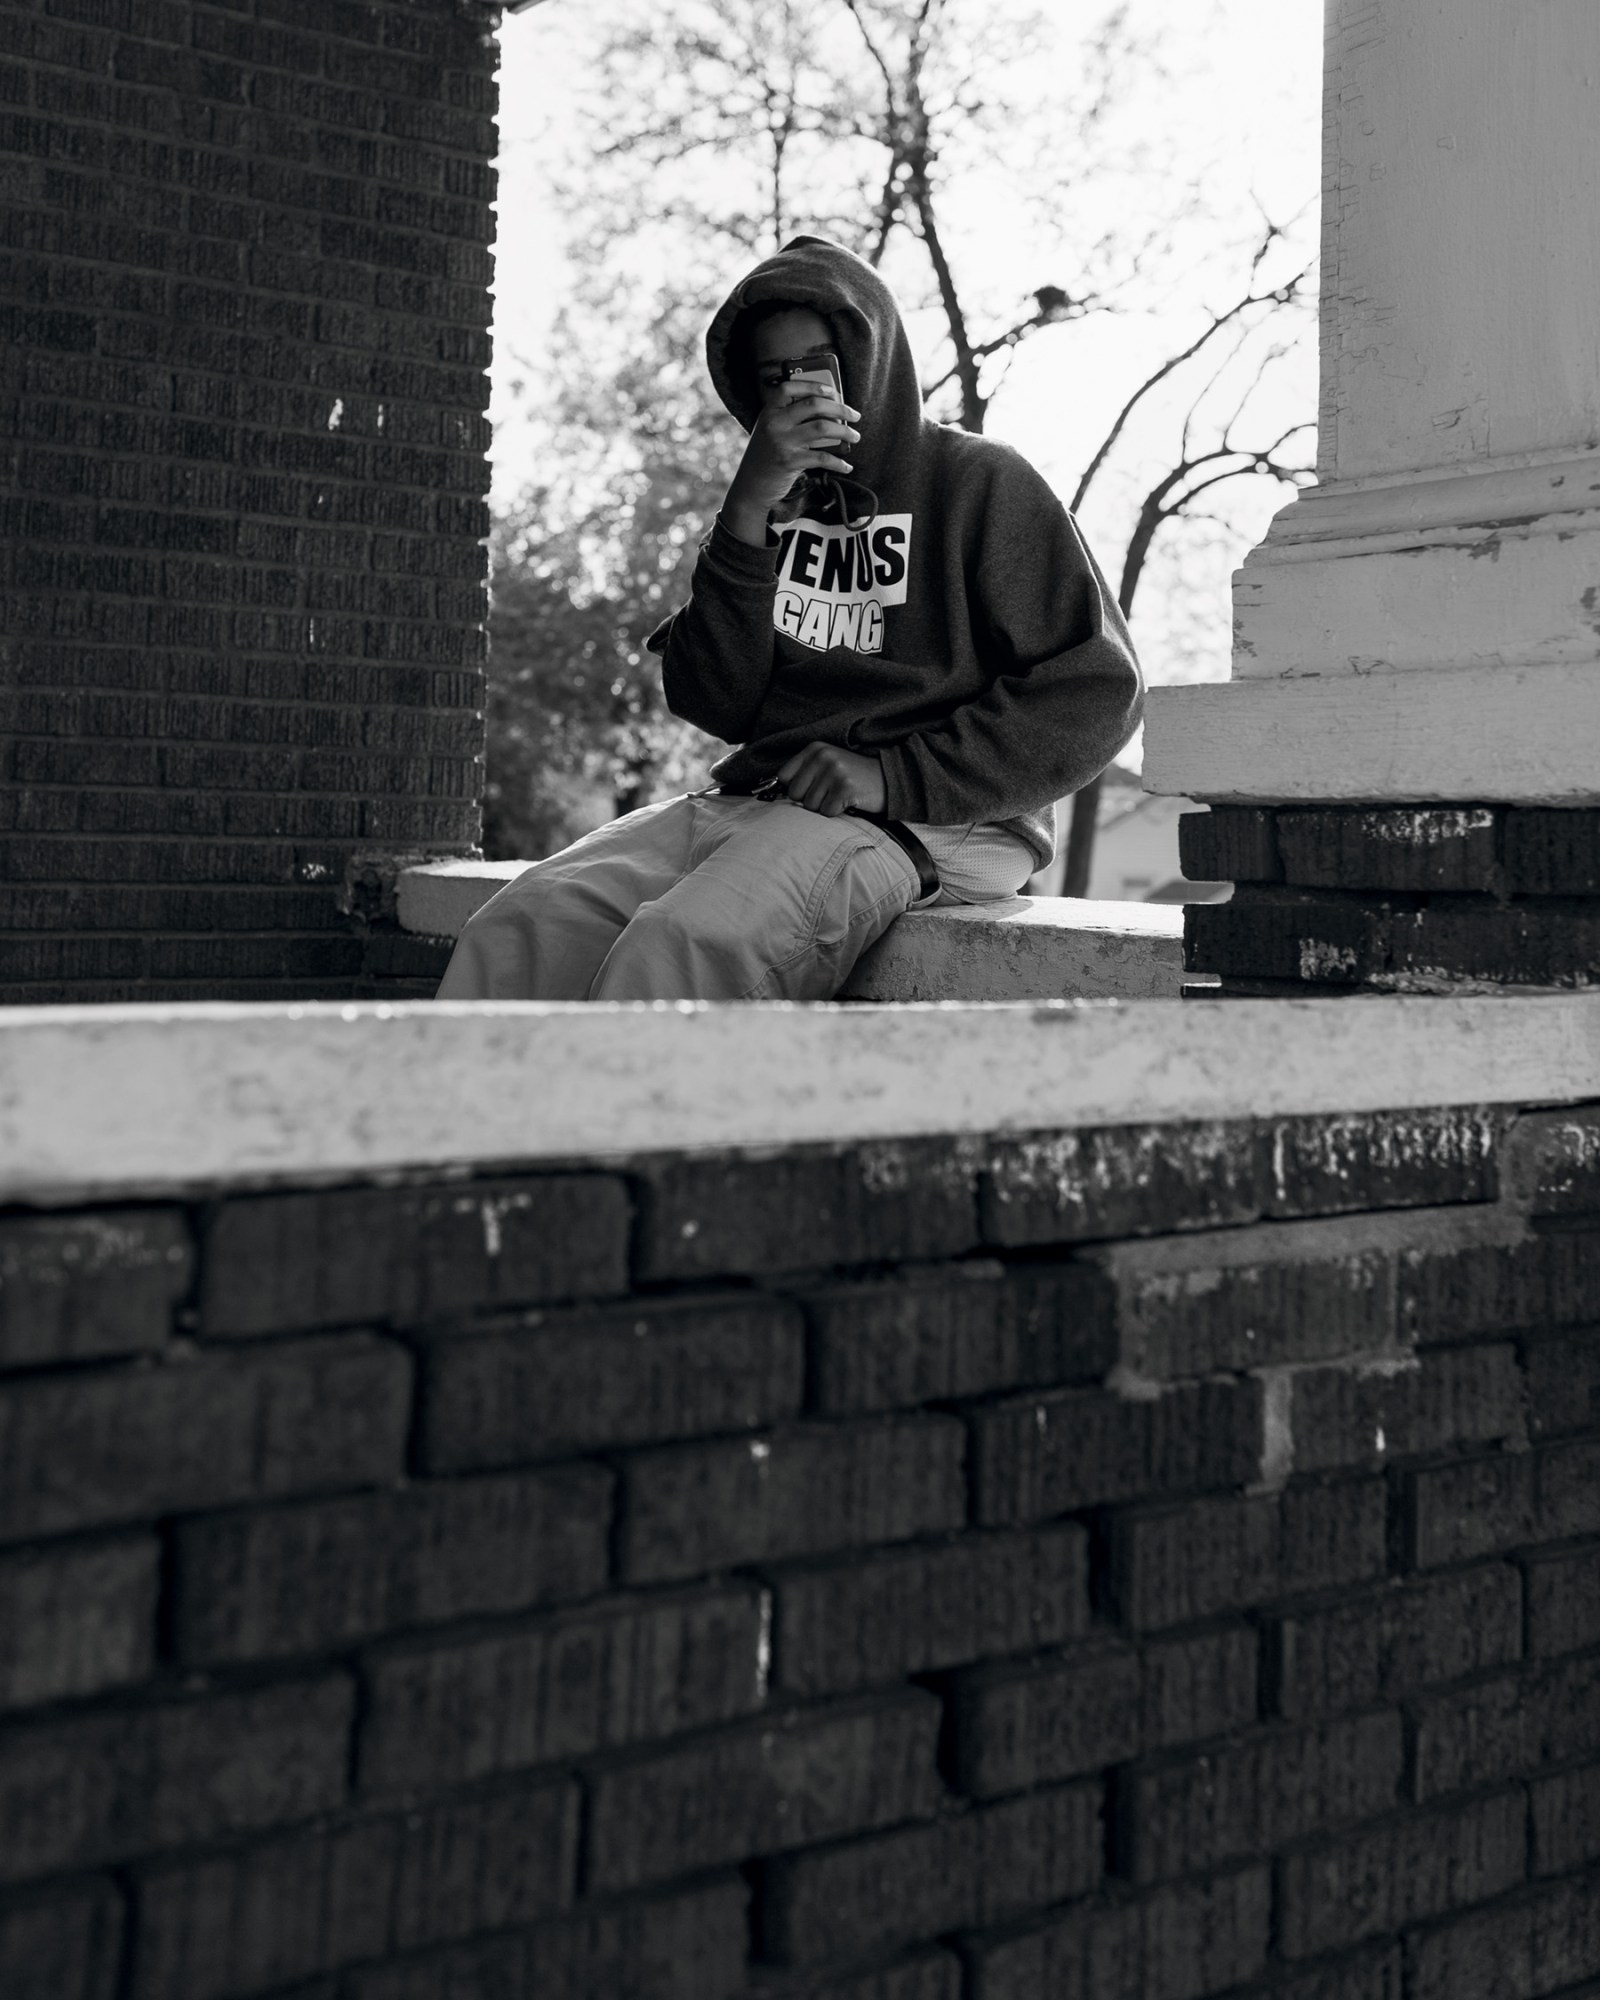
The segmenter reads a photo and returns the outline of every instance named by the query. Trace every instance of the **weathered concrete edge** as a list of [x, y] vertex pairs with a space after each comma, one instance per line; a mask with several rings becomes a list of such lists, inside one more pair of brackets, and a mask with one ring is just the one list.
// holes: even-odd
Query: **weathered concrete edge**
[[414, 865], [401, 871], [396, 883], [396, 917], [402, 929], [435, 937], [458, 937], [469, 919], [499, 890], [522, 874], [531, 863], [519, 861], [445, 860]]
[[[1080, 899], [1011, 897], [995, 903], [919, 911], [899, 918], [857, 966], [841, 997], [888, 1002], [952, 999], [971, 1002], [1087, 998], [1177, 998], [1182, 987], [1182, 907]], [[479, 908], [529, 864], [514, 862], [446, 861], [410, 867], [399, 878], [396, 909], [403, 928], [432, 936], [456, 937]]]
[[1554, 996], [1171, 1003], [1154, 1001], [891, 1007], [475, 1004], [109, 1007], [11, 1010], [0, 1024], [0, 1199], [40, 1202], [215, 1187], [468, 1170], [506, 1163], [1060, 1129], [1079, 1126], [1484, 1103], [1564, 1103], [1600, 1097], [1600, 993]]
[[1010, 1002], [1054, 999], [1178, 999], [1183, 987], [1183, 913], [1180, 906], [1087, 902], [1068, 898], [1016, 898], [1002, 903], [911, 912], [901, 916], [859, 960], [840, 992], [841, 999], [899, 1003], [923, 1001]]
[[[1181, 906], [1107, 900], [1017, 896], [982, 905], [955, 906], [915, 913], [919, 918], [962, 925], [1026, 922], [1028, 929], [1067, 930], [1151, 938], [1181, 937]], [[402, 928], [422, 935], [457, 937], [471, 916], [502, 888], [520, 876], [530, 864], [525, 862], [448, 859], [413, 865], [402, 870], [397, 881], [397, 916]]]

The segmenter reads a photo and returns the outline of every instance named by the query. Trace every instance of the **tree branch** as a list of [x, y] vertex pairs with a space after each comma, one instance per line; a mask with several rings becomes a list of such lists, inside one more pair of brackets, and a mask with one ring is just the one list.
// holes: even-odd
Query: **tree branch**
[[843, 0], [844, 5], [855, 21], [865, 48], [883, 77], [887, 101], [893, 114], [899, 115], [895, 97], [895, 79], [887, 62], [874, 40], [863, 15], [857, 0]]
[[1263, 293], [1249, 292], [1224, 312], [1213, 316], [1211, 325], [1183, 350], [1166, 361], [1138, 386], [1123, 405], [1106, 436], [1079, 480], [1070, 507], [1075, 513], [1081, 507], [1090, 487], [1119, 439], [1131, 415], [1142, 400], [1180, 367], [1193, 358], [1223, 329], [1252, 307], [1272, 303], [1286, 305], [1298, 298], [1300, 285], [1309, 272], [1308, 266], [1287, 283]]

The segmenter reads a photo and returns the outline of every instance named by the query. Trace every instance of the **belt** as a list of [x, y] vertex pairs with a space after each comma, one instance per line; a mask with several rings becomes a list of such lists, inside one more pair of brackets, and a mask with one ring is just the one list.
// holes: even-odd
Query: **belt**
[[850, 815], [860, 817], [881, 828], [912, 862], [918, 878], [918, 901], [938, 893], [941, 885], [936, 865], [925, 845], [905, 823], [855, 808], [846, 808]]
[[[902, 822], [858, 808], [846, 808], [848, 815], [861, 818], [878, 827], [902, 850], [914, 867], [918, 881], [918, 901], [925, 900], [938, 892], [941, 885], [936, 865], [924, 843]], [[741, 795], [761, 799], [776, 799], [785, 795], [777, 780], [771, 780], [767, 784]], [[728, 788], [718, 787], [725, 794]]]

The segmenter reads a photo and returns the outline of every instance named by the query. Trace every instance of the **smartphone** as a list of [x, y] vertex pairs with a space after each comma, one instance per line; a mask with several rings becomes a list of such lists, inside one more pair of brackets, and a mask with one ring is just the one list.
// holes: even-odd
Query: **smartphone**
[[[837, 357], [830, 353], [806, 356], [784, 365], [785, 382], [799, 382], [816, 386], [843, 404], [842, 378]], [[848, 507], [837, 475], [828, 469], [813, 467], [802, 472], [795, 491], [822, 488], [835, 496], [840, 515], [850, 526]], [[848, 455], [850, 447], [847, 441], [841, 440], [820, 448]], [[818, 421], [834, 421], [820, 416]]]
[[785, 381], [813, 383], [839, 401], [843, 403], [842, 379], [837, 357], [832, 354], [819, 354], [797, 361], [785, 364]]

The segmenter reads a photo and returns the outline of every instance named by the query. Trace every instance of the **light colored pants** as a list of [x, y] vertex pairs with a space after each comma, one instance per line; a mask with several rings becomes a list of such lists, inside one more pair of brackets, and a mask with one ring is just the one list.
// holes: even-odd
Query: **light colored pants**
[[654, 1000], [826, 1000], [838, 992], [861, 953], [919, 896], [916, 872], [908, 857], [879, 827], [856, 816], [825, 817], [783, 800], [691, 795], [649, 806], [599, 828], [565, 850], [530, 867], [485, 904], [464, 929], [437, 993], [439, 999]]

